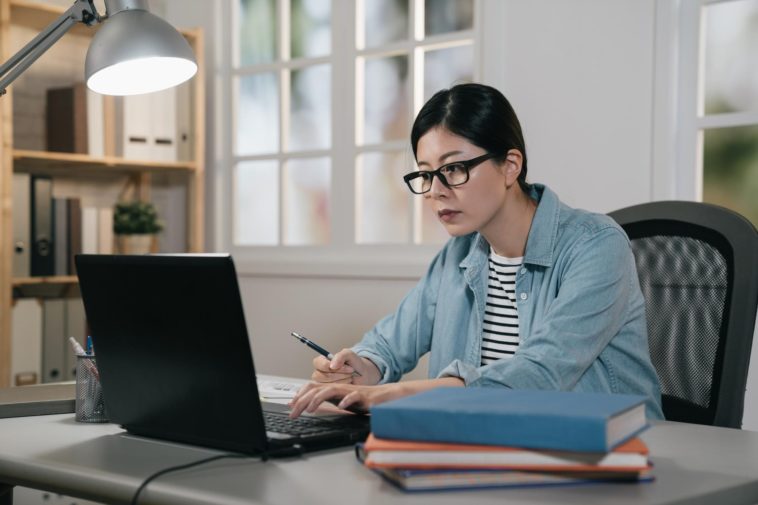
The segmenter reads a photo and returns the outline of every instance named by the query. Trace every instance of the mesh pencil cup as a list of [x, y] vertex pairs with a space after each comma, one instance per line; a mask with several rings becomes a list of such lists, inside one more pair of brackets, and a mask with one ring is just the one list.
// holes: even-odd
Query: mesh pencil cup
[[88, 355], [77, 355], [76, 380], [75, 419], [80, 422], [107, 422], [108, 420], [105, 414], [105, 409], [101, 384], [94, 356]]

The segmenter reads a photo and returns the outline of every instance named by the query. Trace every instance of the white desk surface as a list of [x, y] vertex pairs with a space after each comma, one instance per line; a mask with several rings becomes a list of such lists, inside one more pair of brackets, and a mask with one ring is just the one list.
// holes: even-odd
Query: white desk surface
[[[283, 505], [348, 503], [354, 505], [389, 503], [406, 504], [542, 504], [670, 504], [677, 503], [719, 505], [758, 503], [758, 432], [664, 422], [654, 426], [642, 435], [650, 447], [656, 482], [640, 484], [604, 484], [569, 487], [516, 488], [480, 491], [410, 494], [401, 492], [358, 463], [349, 448], [309, 454], [303, 457], [262, 461], [254, 459], [220, 461], [159, 477], [140, 494], [140, 504], [279, 504]], [[165, 467], [181, 464], [216, 454], [211, 450], [131, 436], [113, 424], [85, 424], [75, 422], [73, 414], [0, 419], [0, 482], [31, 487], [107, 503], [128, 503], [137, 487], [147, 476]]]

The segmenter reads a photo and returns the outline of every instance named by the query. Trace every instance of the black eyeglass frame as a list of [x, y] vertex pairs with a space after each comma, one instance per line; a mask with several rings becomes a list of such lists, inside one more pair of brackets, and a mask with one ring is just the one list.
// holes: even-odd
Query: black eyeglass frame
[[[468, 160], [451, 162], [441, 166], [435, 170], [418, 170], [407, 174], [403, 176], [404, 181], [412, 193], [417, 194], [424, 194], [430, 192], [434, 176], [437, 176], [444, 186], [448, 188], [457, 187], [462, 185], [469, 181], [470, 174], [470, 170], [475, 167], [488, 160], [502, 155], [503, 154], [485, 153], [484, 155]], [[441, 172], [452, 165], [462, 165], [465, 170], [465, 180], [456, 184], [450, 184]], [[415, 191], [410, 181], [420, 177], [430, 181], [429, 188], [424, 191]]]

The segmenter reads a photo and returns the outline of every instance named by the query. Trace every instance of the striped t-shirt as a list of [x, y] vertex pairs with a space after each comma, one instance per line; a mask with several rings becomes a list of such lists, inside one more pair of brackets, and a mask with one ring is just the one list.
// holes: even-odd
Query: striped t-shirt
[[487, 365], [500, 359], [512, 357], [519, 345], [519, 331], [518, 316], [515, 292], [516, 275], [523, 262], [523, 257], [511, 258], [500, 256], [490, 249], [489, 262], [489, 277], [483, 328], [481, 356], [481, 365]]

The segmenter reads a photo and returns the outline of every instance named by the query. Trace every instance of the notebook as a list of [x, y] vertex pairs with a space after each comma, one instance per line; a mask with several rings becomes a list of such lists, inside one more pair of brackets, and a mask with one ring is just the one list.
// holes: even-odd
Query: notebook
[[285, 455], [352, 444], [365, 438], [369, 431], [369, 417], [357, 415], [306, 416], [293, 420], [288, 419], [286, 405], [261, 401], [256, 381], [256, 372], [233, 260], [229, 254], [140, 255], [76, 255], [77, 273], [100, 375], [108, 418], [133, 434], [249, 454]]

